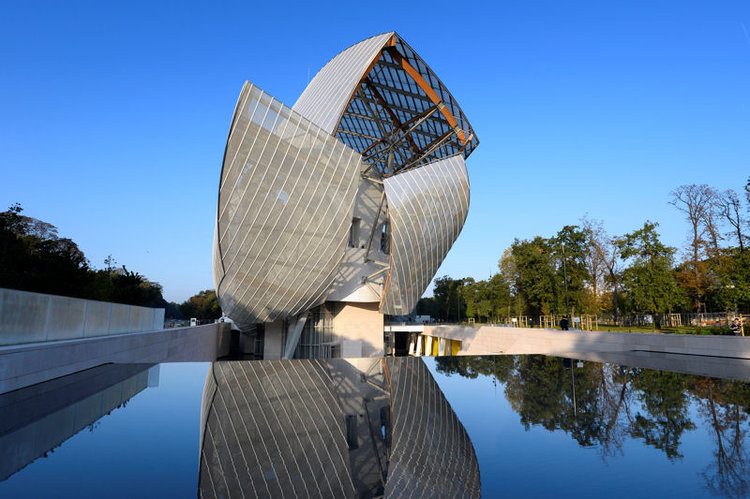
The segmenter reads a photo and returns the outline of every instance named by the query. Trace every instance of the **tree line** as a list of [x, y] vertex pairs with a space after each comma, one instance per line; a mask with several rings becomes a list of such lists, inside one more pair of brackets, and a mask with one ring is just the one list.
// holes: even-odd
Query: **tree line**
[[551, 237], [536, 236], [532, 239], [516, 239], [500, 258], [497, 272], [485, 281], [470, 277], [457, 279], [446, 276], [435, 279], [433, 297], [420, 299], [415, 313], [450, 322], [473, 318], [481, 323], [521, 316], [591, 314], [611, 316], [616, 323], [622, 314], [651, 314], [658, 328], [662, 314], [673, 312], [719, 312], [750, 311], [750, 252], [748, 248], [750, 228], [750, 178], [741, 197], [732, 189], [721, 192], [707, 185], [681, 185], [671, 193], [669, 203], [684, 214], [689, 227], [688, 242], [680, 259], [676, 248], [667, 246], [661, 241], [657, 222], [647, 221], [631, 232], [615, 236], [608, 234], [602, 222], [585, 217], [577, 225], [566, 225]]
[[0, 213], [0, 287], [5, 288], [157, 308], [165, 308], [166, 318], [180, 319], [194, 317], [201, 319], [214, 319], [222, 316], [214, 290], [204, 290], [180, 304], [163, 299], [161, 285], [136, 272], [127, 269], [125, 265], [119, 266], [111, 254], [104, 262], [104, 269], [95, 269], [73, 240], [59, 236], [58, 229], [52, 224], [24, 215], [20, 204], [14, 204], [6, 211]]

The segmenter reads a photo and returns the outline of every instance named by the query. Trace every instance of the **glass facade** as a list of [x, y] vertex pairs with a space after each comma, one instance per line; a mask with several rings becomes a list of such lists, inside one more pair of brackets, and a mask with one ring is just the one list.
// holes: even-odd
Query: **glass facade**
[[[341, 358], [341, 338], [334, 333], [333, 314], [333, 304], [326, 303], [310, 310], [307, 315], [307, 320], [302, 330], [298, 344], [292, 356], [297, 359], [308, 358]], [[286, 345], [287, 338], [293, 323], [289, 321], [285, 321], [283, 330], [282, 345]]]
[[221, 178], [215, 252], [219, 257], [215, 263], [221, 277], [216, 287], [222, 308], [240, 327], [292, 316], [309, 309], [323, 301], [343, 256], [362, 166], [361, 156], [312, 123], [247, 82], [241, 93], [229, 135]]
[[391, 265], [381, 307], [383, 313], [393, 315], [408, 315], [414, 308], [460, 233], [467, 215], [469, 206], [469, 180], [463, 156], [457, 155], [385, 179], [384, 184], [391, 225]]

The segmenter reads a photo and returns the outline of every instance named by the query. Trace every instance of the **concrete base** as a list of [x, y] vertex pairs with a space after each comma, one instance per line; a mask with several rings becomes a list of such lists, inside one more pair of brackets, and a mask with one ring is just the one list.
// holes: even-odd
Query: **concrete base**
[[[384, 317], [378, 310], [379, 303], [326, 302], [333, 316], [332, 320], [334, 333], [341, 341], [341, 358], [349, 358], [384, 357]], [[282, 358], [286, 345], [282, 344], [284, 328], [284, 320], [278, 320], [264, 325], [264, 360], [278, 360]], [[290, 320], [287, 328], [291, 331], [294, 320]]]
[[583, 352], [631, 352], [640, 351], [733, 358], [750, 359], [750, 337], [685, 335], [677, 334], [562, 331], [531, 328], [512, 328], [485, 326], [477, 328], [460, 326], [425, 326], [423, 335], [460, 340], [462, 345], [459, 355], [512, 354], [539, 354], [556, 355], [575, 354]]
[[0, 394], [108, 363], [144, 363], [213, 361], [229, 353], [230, 325], [226, 322], [194, 327], [167, 329], [149, 332], [124, 334], [103, 337], [57, 341], [0, 347]]
[[334, 307], [334, 333], [342, 339], [342, 357], [346, 358], [359, 357], [382, 357], [384, 353], [384, 316], [379, 312], [379, 303], [330, 302]]

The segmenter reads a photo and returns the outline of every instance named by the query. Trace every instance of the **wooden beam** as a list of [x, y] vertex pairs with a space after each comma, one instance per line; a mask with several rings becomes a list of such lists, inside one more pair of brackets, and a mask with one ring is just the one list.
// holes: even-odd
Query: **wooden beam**
[[455, 132], [462, 144], [466, 142], [466, 135], [458, 126], [457, 120], [435, 91], [419, 72], [411, 65], [407, 59], [400, 54], [395, 46], [390, 46], [385, 49], [389, 54], [407, 73], [427, 95], [433, 103], [439, 107], [441, 112]]

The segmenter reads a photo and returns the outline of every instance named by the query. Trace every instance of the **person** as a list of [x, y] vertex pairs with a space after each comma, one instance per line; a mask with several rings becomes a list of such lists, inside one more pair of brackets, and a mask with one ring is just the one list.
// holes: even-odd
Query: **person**
[[738, 318], [735, 317], [735, 318], [730, 327], [733, 334], [737, 336], [741, 336], [741, 332], [742, 326]]
[[561, 330], [565, 331], [569, 330], [569, 322], [567, 316], [563, 316], [563, 317], [560, 322], [560, 324]]

